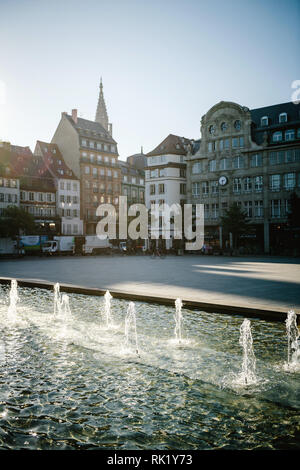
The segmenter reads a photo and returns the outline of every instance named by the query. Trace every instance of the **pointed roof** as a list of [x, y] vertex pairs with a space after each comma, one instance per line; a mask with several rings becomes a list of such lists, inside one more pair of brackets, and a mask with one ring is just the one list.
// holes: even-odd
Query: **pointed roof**
[[169, 134], [155, 149], [147, 154], [147, 156], [152, 156], [168, 154], [187, 155], [187, 145], [191, 142], [190, 139], [171, 134]]
[[103, 126], [105, 130], [108, 130], [108, 116], [106, 108], [105, 100], [104, 99], [103, 89], [102, 76], [100, 80], [100, 84], [99, 88], [100, 88], [98, 103], [96, 113], [95, 122], [99, 123]]
[[66, 164], [57, 144], [52, 143], [48, 143], [38, 140], [36, 144], [35, 155], [42, 156], [42, 158], [46, 168], [48, 169], [51, 175], [57, 178], [64, 179], [69, 179], [76, 180], [78, 179], [68, 165]]

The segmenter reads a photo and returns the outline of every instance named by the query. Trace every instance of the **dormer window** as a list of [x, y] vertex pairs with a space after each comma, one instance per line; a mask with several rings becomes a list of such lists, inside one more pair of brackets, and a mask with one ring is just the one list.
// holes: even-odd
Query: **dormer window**
[[56, 149], [54, 147], [52, 150], [53, 154], [56, 154]]
[[268, 126], [268, 118], [269, 117], [265, 116], [261, 118], [261, 126]]
[[283, 123], [287, 122], [287, 113], [281, 113], [279, 116], [279, 123]]

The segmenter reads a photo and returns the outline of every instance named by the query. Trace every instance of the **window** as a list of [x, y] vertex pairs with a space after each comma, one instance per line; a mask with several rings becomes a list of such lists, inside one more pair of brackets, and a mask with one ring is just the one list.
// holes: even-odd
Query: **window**
[[281, 201], [279, 200], [271, 200], [271, 217], [280, 217]]
[[150, 178], [157, 178], [158, 176], [158, 169], [154, 169], [156, 170], [151, 170], [150, 176], [152, 177]]
[[295, 138], [295, 131], [294, 129], [290, 129], [285, 131], [285, 140], [287, 141], [294, 140]]
[[180, 183], [180, 194], [186, 194], [186, 184], [184, 183]]
[[264, 126], [268, 126], [268, 118], [269, 117], [265, 116], [261, 118], [261, 124], [262, 128]]
[[233, 192], [237, 193], [241, 191], [241, 178], [234, 178], [233, 183]]
[[204, 216], [205, 218], [209, 218], [209, 204], [204, 204]]
[[236, 120], [234, 123], [234, 127], [236, 130], [240, 130], [241, 128], [241, 122], [240, 120]]
[[94, 154], [91, 153], [90, 156], [90, 162], [93, 163], [94, 162], [94, 158], [95, 158]]
[[282, 141], [282, 132], [280, 131], [276, 131], [278, 132], [274, 132], [272, 136], [272, 140], [273, 142], [277, 142]]
[[107, 171], [107, 176], [110, 177], [112, 176], [112, 172], [109, 168]]
[[216, 160], [210, 160], [209, 163], [209, 171], [211, 172], [216, 171]]
[[254, 216], [257, 217], [263, 217], [263, 202], [262, 200], [258, 200], [254, 202]]
[[211, 214], [212, 218], [218, 218], [219, 214], [219, 208], [218, 204], [214, 203], [212, 205], [212, 209]]
[[79, 225], [75, 224], [73, 226], [73, 233], [76, 234], [78, 233], [78, 226]]
[[224, 142], [224, 147], [225, 149], [229, 149], [230, 148], [230, 144], [229, 139], [225, 139]]
[[202, 193], [204, 196], [209, 194], [209, 185], [208, 181], [204, 181], [206, 182], [202, 182]]
[[131, 180], [132, 184], [136, 184], [136, 177], [132, 177], [132, 182]]
[[288, 174], [284, 174], [284, 185], [285, 189], [290, 190], [295, 188], [296, 184], [296, 174], [294, 173], [286, 173]]
[[252, 189], [252, 182], [251, 177], [248, 177], [244, 178], [244, 191], [246, 192], [250, 192]]
[[87, 146], [87, 141], [84, 139], [81, 140], [81, 145], [83, 146]]
[[287, 122], [287, 113], [281, 113], [279, 116], [279, 123], [283, 123]]
[[92, 141], [91, 140], [89, 144], [90, 148], [94, 148], [94, 142]]
[[50, 202], [51, 202], [51, 193], [47, 193], [47, 201]]
[[165, 185], [163, 184], [159, 184], [158, 188], [159, 190], [159, 194], [163, 194], [165, 191]]
[[242, 156], [238, 156], [233, 159], [233, 167], [236, 169], [244, 168], [244, 157]]
[[218, 192], [218, 181], [211, 181], [211, 193], [213, 194], [217, 194]]
[[281, 151], [277, 152], [270, 152], [270, 165], [281, 164], [284, 162], [284, 156], [285, 152]]
[[279, 190], [280, 188], [280, 176], [279, 174], [275, 174], [270, 176], [270, 189], [273, 190]]
[[262, 166], [262, 155], [260, 154], [253, 154], [255, 155], [251, 155], [250, 160], [250, 167], [258, 167]]
[[254, 188], [256, 192], [258, 192], [262, 191], [263, 185], [263, 176], [258, 176], [254, 177]]
[[193, 183], [192, 184], [192, 194], [195, 198], [195, 196], [199, 196], [200, 194], [200, 184], [199, 182], [195, 182]]
[[102, 149], [102, 144], [101, 143], [97, 143], [97, 149], [100, 150]]
[[64, 190], [64, 182], [60, 182], [60, 189], [63, 190]]
[[73, 203], [76, 204], [78, 203], [78, 197], [77, 196], [73, 196]]
[[77, 191], [78, 188], [77, 183], [73, 183], [73, 190], [76, 191]]
[[226, 170], [230, 168], [230, 162], [228, 158], [224, 158], [220, 160], [220, 170]]
[[198, 174], [202, 172], [202, 162], [197, 162], [193, 164], [192, 169], [192, 173], [194, 174]]
[[239, 147], [244, 147], [244, 137], [242, 136], [240, 137], [239, 138]]
[[114, 171], [114, 176], [113, 174], [114, 178], [118, 178], [118, 172], [116, 171]]
[[252, 217], [252, 201], [245, 201], [244, 204], [245, 210], [247, 217]]
[[85, 174], [89, 174], [90, 172], [90, 167], [86, 166], [85, 167]]
[[224, 142], [225, 141], [221, 140], [219, 142], [219, 149], [221, 152], [224, 148]]
[[93, 175], [93, 177], [97, 177], [97, 168], [93, 167], [92, 171]]
[[209, 142], [208, 145], [208, 152], [212, 152], [214, 149], [214, 143], [213, 142]]
[[291, 213], [291, 203], [290, 199], [286, 199], [284, 202], [285, 206], [285, 214], [288, 215]]
[[238, 146], [238, 141], [239, 143], [238, 138], [233, 138], [232, 141], [232, 146], [233, 148], [237, 148]]
[[150, 195], [154, 195], [155, 193], [155, 185], [153, 184], [151, 185], [150, 186]]
[[43, 198], [43, 193], [39, 193], [39, 201], [43, 202], [41, 201], [45, 200]]
[[185, 178], [186, 176], [186, 169], [184, 168], [180, 168], [180, 176], [181, 178]]

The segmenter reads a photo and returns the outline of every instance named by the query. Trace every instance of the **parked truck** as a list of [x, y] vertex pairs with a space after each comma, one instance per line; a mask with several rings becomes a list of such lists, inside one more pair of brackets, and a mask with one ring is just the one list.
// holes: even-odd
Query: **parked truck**
[[16, 241], [10, 238], [0, 238], [0, 256], [18, 256], [17, 244]]
[[47, 241], [49, 237], [46, 235], [28, 235], [24, 236], [21, 236], [19, 240], [19, 249], [26, 254], [41, 254], [42, 252], [42, 248], [43, 244]]
[[69, 255], [69, 254], [73, 255], [75, 251], [75, 241], [73, 236], [55, 236], [54, 235], [53, 240], [49, 240], [42, 244], [42, 250], [43, 254], [52, 255]]
[[91, 255], [104, 254], [109, 253], [112, 249], [113, 247], [108, 238], [104, 239], [97, 238], [99, 237], [97, 236], [89, 236], [89, 235], [85, 237], [85, 244], [82, 245], [82, 253], [85, 255]]

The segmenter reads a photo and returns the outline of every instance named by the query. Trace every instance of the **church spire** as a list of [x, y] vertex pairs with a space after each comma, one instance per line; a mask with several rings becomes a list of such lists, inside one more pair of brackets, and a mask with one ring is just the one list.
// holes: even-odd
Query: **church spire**
[[107, 112], [104, 98], [103, 89], [102, 76], [100, 79], [100, 87], [99, 85], [100, 90], [97, 108], [96, 113], [95, 122], [97, 122], [101, 124], [104, 128], [104, 129], [108, 131], [109, 129], [108, 116]]

